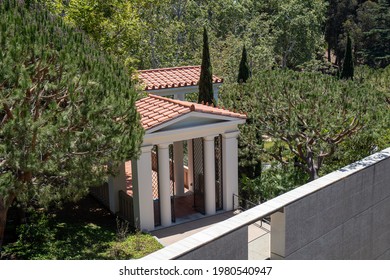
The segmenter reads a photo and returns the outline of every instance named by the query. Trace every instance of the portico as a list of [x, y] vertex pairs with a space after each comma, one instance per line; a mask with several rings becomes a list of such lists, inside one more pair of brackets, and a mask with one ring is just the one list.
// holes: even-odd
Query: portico
[[[216, 214], [217, 210], [226, 211], [233, 210], [233, 194], [238, 194], [238, 170], [237, 149], [238, 125], [245, 123], [246, 116], [223, 109], [154, 95], [150, 95], [136, 102], [137, 109], [141, 116], [141, 123], [145, 130], [140, 157], [131, 161], [131, 173], [132, 181], [131, 194], [133, 198], [134, 219], [141, 230], [153, 230], [157, 226], [167, 227], [175, 223], [175, 198], [190, 194], [194, 196], [193, 203], [187, 206], [205, 215], [211, 215]], [[128, 184], [122, 179], [110, 179], [112, 185], [116, 182], [116, 187], [110, 186], [110, 190], [128, 190]], [[123, 174], [124, 164], [122, 170], [119, 174]], [[125, 173], [130, 171], [125, 169]]]
[[[110, 210], [129, 220], [131, 224], [143, 230], [152, 230], [158, 227], [167, 227], [176, 223], [183, 214], [213, 215], [221, 211], [229, 211], [233, 209], [233, 194], [238, 194], [238, 154], [237, 149], [238, 125], [245, 123], [246, 115], [208, 105], [194, 103], [185, 101], [185, 94], [197, 92], [201, 66], [182, 66], [178, 67], [144, 70], [138, 71], [138, 77], [144, 91], [150, 95], [137, 101], [136, 106], [145, 132], [140, 157], [120, 165], [116, 177], [109, 178], [108, 199]], [[214, 98], [217, 104], [219, 86], [223, 83], [223, 79], [213, 75], [212, 79]], [[108, 193], [105, 189], [101, 193]]]

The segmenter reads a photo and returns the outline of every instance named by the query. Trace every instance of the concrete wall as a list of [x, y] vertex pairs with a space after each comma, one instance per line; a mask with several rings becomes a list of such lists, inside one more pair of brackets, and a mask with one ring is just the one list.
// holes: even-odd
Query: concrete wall
[[[234, 216], [234, 217], [222, 222], [216, 224], [200, 232], [194, 234], [168, 246], [143, 258], [145, 260], [248, 260], [248, 228], [246, 218], [241, 225], [240, 220], [234, 219], [238, 216]], [[253, 217], [248, 216], [247, 219], [252, 219]]]
[[321, 180], [310, 183], [317, 190], [285, 206], [282, 213], [278, 212], [272, 216], [271, 251], [271, 259], [390, 259], [390, 157], [383, 157], [379, 155], [375, 158], [360, 162], [338, 171], [337, 176], [330, 176]]
[[240, 260], [244, 260], [248, 259], [248, 243], [247, 239], [248, 233], [248, 227], [243, 227], [210, 243], [206, 244], [199, 248], [189, 252], [182, 256], [176, 259], [179, 260]]

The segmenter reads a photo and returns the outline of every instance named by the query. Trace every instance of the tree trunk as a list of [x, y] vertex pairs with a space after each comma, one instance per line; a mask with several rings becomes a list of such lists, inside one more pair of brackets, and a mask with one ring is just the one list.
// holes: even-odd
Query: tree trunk
[[310, 169], [310, 174], [309, 172], [310, 177], [310, 181], [311, 181], [315, 180], [319, 178], [317, 170], [314, 166], [311, 168]]
[[4, 207], [3, 203], [1, 201], [0, 203], [0, 252], [3, 245], [4, 238], [5, 234], [5, 226], [7, 221], [7, 217], [8, 207]]
[[308, 172], [310, 177], [309, 181], [312, 181], [318, 178], [318, 167], [315, 162], [313, 156], [313, 154], [310, 150], [309, 155], [306, 161], [307, 161]]
[[5, 200], [1, 197], [0, 198], [0, 252], [1, 250], [5, 235], [5, 230], [7, 218], [7, 215], [9, 207], [11, 204], [14, 198], [13, 196]]

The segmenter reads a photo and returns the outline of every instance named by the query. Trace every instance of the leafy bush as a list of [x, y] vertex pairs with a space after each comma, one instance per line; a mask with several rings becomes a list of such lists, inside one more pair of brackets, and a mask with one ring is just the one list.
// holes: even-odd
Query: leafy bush
[[124, 259], [139, 258], [159, 249], [162, 247], [155, 238], [149, 235], [138, 232], [132, 234], [127, 232], [127, 229], [123, 228], [116, 234], [115, 229], [101, 227], [93, 223], [74, 223], [58, 221], [55, 216], [41, 212], [35, 212], [30, 215], [26, 224], [21, 225], [18, 229], [19, 238], [15, 243], [5, 246], [1, 258], [6, 259], [45, 260], [56, 260], [54, 259], [69, 260], [102, 259]]
[[288, 165], [283, 165], [277, 164], [270, 167], [270, 168], [262, 171], [261, 176], [254, 179], [251, 179], [244, 175], [241, 180], [241, 196], [252, 202], [259, 203], [264, 202], [303, 184], [307, 182], [308, 176], [299, 169], [290, 164]]

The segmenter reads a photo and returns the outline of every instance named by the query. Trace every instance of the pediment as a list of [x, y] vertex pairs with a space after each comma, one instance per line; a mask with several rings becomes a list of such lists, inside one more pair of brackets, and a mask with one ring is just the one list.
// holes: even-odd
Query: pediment
[[231, 122], [236, 122], [242, 119], [237, 118], [205, 113], [194, 112], [190, 112], [190, 113], [183, 115], [154, 127], [146, 130], [146, 134], [151, 134], [160, 132], [175, 131], [182, 129], [199, 128], [203, 126], [216, 125], [220, 124], [224, 124]]

